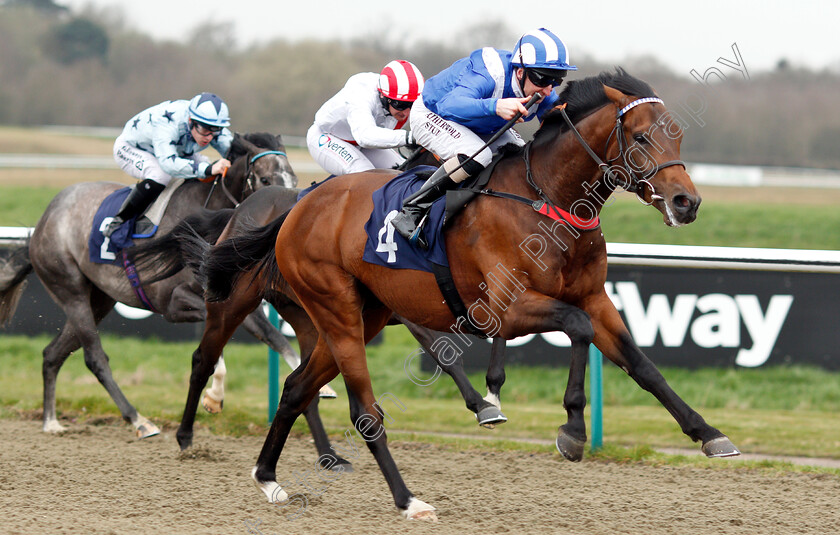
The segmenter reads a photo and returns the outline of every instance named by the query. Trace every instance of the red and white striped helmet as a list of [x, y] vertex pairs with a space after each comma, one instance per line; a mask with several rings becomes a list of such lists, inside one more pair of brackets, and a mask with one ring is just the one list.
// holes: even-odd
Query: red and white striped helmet
[[381, 95], [389, 99], [407, 102], [412, 102], [416, 100], [422, 91], [424, 84], [424, 80], [423, 76], [419, 70], [413, 63], [403, 60], [395, 60], [388, 63], [383, 69], [380, 74], [378, 88]]

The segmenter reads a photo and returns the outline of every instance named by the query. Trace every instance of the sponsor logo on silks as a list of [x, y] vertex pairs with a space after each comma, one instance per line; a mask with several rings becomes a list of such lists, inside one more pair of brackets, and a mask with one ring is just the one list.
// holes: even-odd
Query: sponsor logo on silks
[[324, 147], [328, 150], [334, 153], [347, 162], [353, 161], [354, 155], [346, 149], [346, 147], [339, 143], [332, 140], [330, 136], [326, 134], [322, 134], [319, 138], [318, 143], [319, 147]]
[[[749, 294], [732, 296], [719, 293], [701, 295], [693, 294], [678, 294], [670, 304], [667, 294], [652, 294], [645, 306], [636, 281], [605, 282], [605, 290], [617, 309], [623, 313], [632, 336], [639, 347], [653, 347], [658, 337], [664, 347], [682, 347], [688, 338], [697, 346], [703, 348], [737, 348], [735, 364], [745, 367], [755, 367], [763, 365], [769, 358], [790, 311], [795, 297], [786, 294], [772, 295], [764, 311], [756, 295]], [[540, 335], [546, 342], [554, 346], [571, 347], [570, 339], [562, 332], [553, 332]], [[506, 342], [511, 347], [524, 345], [537, 335], [528, 335]], [[742, 325], [751, 340], [742, 340]]]

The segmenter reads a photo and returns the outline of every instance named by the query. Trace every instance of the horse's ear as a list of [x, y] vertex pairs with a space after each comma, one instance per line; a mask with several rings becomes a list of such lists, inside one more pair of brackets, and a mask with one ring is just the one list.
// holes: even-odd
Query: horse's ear
[[278, 135], [275, 136], [275, 138], [277, 142], [280, 147], [284, 147], [284, 142], [283, 144], [282, 136], [278, 134]]
[[629, 97], [617, 89], [604, 85], [604, 91], [607, 97], [618, 106], [621, 107], [623, 103], [624, 99]]

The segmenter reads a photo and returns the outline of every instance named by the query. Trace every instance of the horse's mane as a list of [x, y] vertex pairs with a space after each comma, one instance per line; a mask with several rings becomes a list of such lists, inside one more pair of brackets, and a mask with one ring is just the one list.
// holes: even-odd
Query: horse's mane
[[255, 132], [257, 133], [236, 134], [227, 155], [228, 160], [233, 161], [238, 158], [247, 154], [249, 152], [240, 140], [243, 139], [261, 148], [268, 150], [282, 150], [284, 147], [280, 136], [276, 136], [273, 134], [262, 132]]
[[[569, 82], [559, 96], [558, 102], [567, 104], [566, 112], [573, 123], [577, 123], [581, 119], [610, 102], [603, 90], [604, 85], [614, 88], [627, 95], [643, 98], [657, 96], [649, 84], [629, 74], [621, 67], [616, 67], [614, 72], [604, 71], [597, 75], [574, 81]], [[535, 135], [535, 143], [542, 139], [549, 139], [569, 128], [559, 112], [549, 112], [544, 116], [542, 125]]]

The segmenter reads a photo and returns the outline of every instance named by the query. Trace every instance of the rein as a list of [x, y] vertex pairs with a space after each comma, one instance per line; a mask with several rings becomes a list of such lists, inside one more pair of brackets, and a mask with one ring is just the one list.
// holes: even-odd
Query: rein
[[[656, 165], [641, 178], [628, 162], [627, 153], [628, 146], [625, 138], [623, 122], [623, 116], [629, 111], [640, 104], [649, 103], [657, 103], [664, 104], [663, 100], [657, 97], [646, 97], [632, 101], [617, 112], [615, 125], [607, 138], [604, 150], [605, 155], [612, 136], [616, 136], [619, 152], [616, 157], [605, 162], [599, 157], [583, 138], [568, 116], [563, 106], [560, 110], [561, 115], [578, 141], [602, 171], [610, 180], [613, 185], [619, 183], [609, 164], [621, 158], [623, 168], [633, 180], [625, 190], [635, 194], [642, 204], [650, 205], [657, 200], [661, 200], [662, 196], [656, 193], [654, 186], [650, 183], [647, 177], [653, 177], [661, 170], [671, 166], [682, 165], [685, 169], [685, 162], [681, 160], [672, 160]], [[645, 202], [644, 197], [645, 186], [651, 190], [651, 202]]]
[[238, 207], [239, 203], [228, 190], [224, 182], [228, 169], [229, 168], [224, 168], [223, 172], [215, 177], [209, 193], [204, 203], [203, 207], [206, 208], [214, 192], [217, 185], [220, 184], [223, 192], [226, 196], [234, 205], [234, 207]]
[[[256, 186], [254, 182], [256, 178], [250, 166], [257, 160], [268, 155], [275, 155], [287, 157], [286, 153], [282, 151], [272, 150], [268, 150], [259, 153], [250, 158], [246, 165], [246, 175], [244, 192], [248, 189], [256, 192]], [[221, 185], [221, 190], [227, 198], [234, 206], [234, 208], [238, 207], [240, 203], [231, 193], [225, 184], [224, 179], [227, 173], [227, 169], [220, 175], [216, 175], [213, 185], [204, 204], [204, 208], [206, 208], [213, 193], [217, 185]]]

